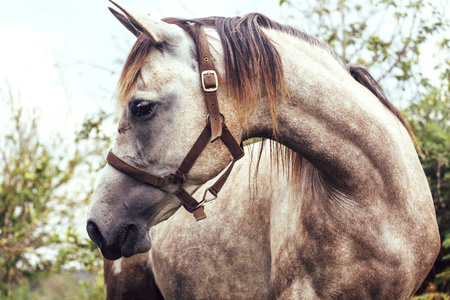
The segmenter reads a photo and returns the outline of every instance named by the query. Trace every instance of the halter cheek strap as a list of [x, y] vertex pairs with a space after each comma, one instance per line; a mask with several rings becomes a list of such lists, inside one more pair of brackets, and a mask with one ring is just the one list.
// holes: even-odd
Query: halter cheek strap
[[214, 67], [205, 32], [199, 25], [195, 27], [195, 33], [198, 37], [199, 45], [197, 45], [198, 61], [200, 72], [200, 78], [206, 101], [209, 121], [211, 125], [211, 142], [215, 141], [222, 136], [222, 125], [224, 121], [223, 117], [220, 112], [219, 105], [217, 97], [218, 81], [217, 73]]
[[[207, 123], [204, 129], [188, 153], [175, 173], [169, 174], [163, 177], [143, 170], [132, 165], [126, 162], [117, 156], [110, 150], [107, 156], [108, 163], [120, 171], [132, 177], [148, 184], [159, 188], [178, 197], [186, 209], [193, 214], [197, 221], [206, 218], [203, 207], [208, 191], [216, 198], [227, 179], [236, 161], [244, 156], [244, 152], [231, 133], [225, 124], [225, 118], [220, 112], [217, 98], [218, 78], [212, 60], [206, 35], [200, 25], [192, 28], [199, 37], [200, 42], [197, 48], [202, 88], [204, 92], [208, 111]], [[186, 175], [190, 170], [198, 157], [209, 142], [214, 142], [220, 139], [227, 146], [234, 159], [228, 168], [223, 174], [211, 187], [206, 190], [202, 200], [198, 201], [189, 194], [182, 186], [186, 179]]]

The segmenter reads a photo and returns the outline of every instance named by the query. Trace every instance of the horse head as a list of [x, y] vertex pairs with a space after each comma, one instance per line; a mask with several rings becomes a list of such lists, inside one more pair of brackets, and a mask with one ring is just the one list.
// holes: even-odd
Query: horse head
[[[215, 176], [229, 164], [233, 157], [225, 144], [220, 142], [209, 143], [210, 136], [215, 133], [208, 133], [208, 141], [193, 159], [195, 163], [186, 161], [189, 151], [204, 132], [208, 122], [212, 122], [205, 101], [205, 81], [205, 76], [211, 73], [217, 79], [216, 72], [200, 75], [202, 70], [198, 63], [196, 46], [190, 34], [179, 26], [154, 19], [146, 15], [124, 9], [117, 5], [122, 10], [123, 14], [111, 9], [120, 22], [138, 38], [125, 64], [119, 84], [118, 97], [121, 113], [117, 136], [108, 160], [91, 200], [88, 216], [87, 230], [91, 238], [100, 248], [105, 258], [112, 260], [148, 251], [151, 246], [150, 227], [170, 217], [182, 204], [174, 192], [182, 186], [185, 194], [191, 194], [197, 187]], [[149, 184], [132, 176], [120, 166], [137, 170], [143, 174], [151, 174], [152, 178], [161, 179], [158, 184]], [[171, 177], [179, 171], [181, 164], [191, 164], [187, 169], [189, 174], [178, 181]], [[238, 122], [231, 117], [226, 119], [230, 129], [238, 135]], [[222, 112], [232, 109], [223, 102]], [[220, 69], [220, 63], [216, 63], [214, 69]], [[196, 210], [195, 204], [190, 210]]]

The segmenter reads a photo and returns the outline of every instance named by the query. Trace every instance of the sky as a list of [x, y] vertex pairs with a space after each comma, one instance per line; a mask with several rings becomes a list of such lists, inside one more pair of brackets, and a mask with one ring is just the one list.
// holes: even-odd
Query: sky
[[[12, 92], [15, 100], [28, 107], [37, 107], [40, 112], [42, 120], [41, 125], [43, 132], [61, 131], [67, 133], [74, 131], [86, 115], [94, 113], [101, 109], [107, 112], [114, 112], [114, 94], [122, 65], [134, 41], [134, 37], [109, 13], [108, 6], [113, 6], [108, 0], [18, 0], [12, 1], [0, 0], [0, 93]], [[130, 9], [150, 13], [153, 17], [162, 18], [170, 16], [188, 18], [216, 15], [233, 16], [257, 11], [279, 20], [282, 12], [277, 0], [216, 1], [198, 0], [119, 0], [118, 3]], [[7, 116], [4, 103], [0, 103], [0, 119], [5, 120]]]

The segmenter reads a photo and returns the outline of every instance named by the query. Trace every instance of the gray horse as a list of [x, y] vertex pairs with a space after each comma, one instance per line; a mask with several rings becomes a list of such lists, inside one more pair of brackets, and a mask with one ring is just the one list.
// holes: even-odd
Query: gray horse
[[[407, 125], [399, 113], [386, 99], [381, 89], [366, 71], [360, 68], [343, 66], [325, 45], [301, 32], [274, 22], [261, 15], [254, 14], [241, 18], [217, 18], [157, 21], [143, 14], [122, 9], [124, 15], [115, 12], [122, 23], [138, 37], [125, 65], [119, 85], [119, 102], [123, 107], [118, 134], [113, 150], [118, 160], [156, 178], [173, 179], [165, 174], [175, 174], [199, 136], [203, 134], [209, 109], [203, 100], [210, 89], [199, 61], [200, 28], [206, 32], [212, 53], [213, 68], [205, 74], [214, 74], [221, 117], [226, 116], [227, 129], [238, 142], [254, 136], [275, 139], [290, 149], [285, 165], [289, 177], [269, 175], [270, 180], [257, 179], [257, 193], [253, 198], [248, 196], [248, 188], [236, 183], [244, 181], [241, 170], [232, 170], [233, 181], [224, 187], [227, 200], [204, 206], [210, 217], [198, 223], [186, 220], [177, 192], [162, 184], [148, 184], [120, 167], [106, 166], [92, 199], [88, 219], [88, 233], [107, 259], [118, 259], [149, 251], [151, 247], [150, 228], [171, 217], [168, 221], [151, 229], [155, 246], [150, 255], [154, 280], [165, 299], [215, 298], [338, 299], [408, 299], [419, 286], [435, 261], [440, 244], [432, 198]], [[224, 138], [218, 132], [212, 143], [208, 143], [182, 179], [182, 183], [169, 182], [189, 195], [225, 168], [232, 159]], [[201, 201], [195, 210], [186, 205], [190, 211], [204, 210]], [[214, 138], [213, 120], [209, 118]]]

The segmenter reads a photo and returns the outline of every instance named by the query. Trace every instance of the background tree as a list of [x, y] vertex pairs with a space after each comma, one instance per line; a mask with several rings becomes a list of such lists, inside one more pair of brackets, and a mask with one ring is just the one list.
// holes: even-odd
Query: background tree
[[286, 18], [290, 23], [301, 28], [308, 26], [305, 30], [309, 33], [318, 36], [330, 45], [336, 53], [345, 63], [358, 64], [365, 66], [385, 88], [398, 105], [407, 106], [415, 95], [420, 92], [427, 92], [422, 87], [430, 81], [421, 69], [431, 63], [436, 63], [429, 54], [423, 55], [429, 42], [436, 42], [448, 32], [448, 20], [444, 12], [449, 10], [447, 1], [433, 1], [417, 0], [413, 1], [391, 0], [372, 0], [364, 2], [353, 0], [310, 0], [306, 1], [290, 0], [281, 0], [280, 4], [289, 6], [290, 15]]
[[445, 292], [450, 295], [450, 103], [449, 94], [450, 78], [449, 74], [450, 68], [448, 64], [441, 76], [442, 82], [441, 87], [428, 86], [428, 92], [421, 95], [420, 100], [410, 106], [407, 110], [407, 115], [414, 133], [420, 142], [422, 152], [421, 161], [431, 189], [436, 209], [437, 217], [441, 235], [442, 245], [440, 253], [438, 258], [426, 281], [428, 281], [429, 290], [438, 290], [432, 285], [437, 285], [438, 289]]
[[[39, 133], [39, 114], [35, 111], [29, 111], [20, 106], [20, 95], [14, 95], [11, 89], [6, 88], [6, 92], [0, 93], [2, 103], [9, 107], [11, 120], [4, 128], [0, 136], [0, 202], [0, 298], [11, 298], [11, 290], [25, 279], [31, 279], [50, 270], [59, 270], [70, 261], [83, 265], [88, 265], [92, 268], [100, 265], [99, 252], [94, 244], [86, 239], [82, 239], [69, 227], [64, 231], [73, 221], [75, 207], [81, 204], [87, 205], [87, 198], [92, 192], [93, 183], [88, 174], [94, 174], [104, 164], [103, 157], [99, 158], [97, 154], [102, 153], [105, 146], [110, 140], [100, 133], [100, 127], [107, 116], [100, 114], [93, 118], [87, 119], [78, 135], [76, 146], [57, 135], [51, 135], [50, 141], [42, 142]], [[86, 183], [88, 189], [79, 189], [74, 185], [77, 181]], [[82, 172], [84, 176], [79, 176], [78, 172]]]

